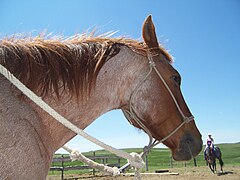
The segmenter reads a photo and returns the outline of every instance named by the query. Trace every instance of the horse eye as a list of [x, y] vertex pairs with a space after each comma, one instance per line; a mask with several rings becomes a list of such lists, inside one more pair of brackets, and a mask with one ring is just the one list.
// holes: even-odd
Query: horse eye
[[173, 75], [175, 76], [172, 76], [172, 79], [179, 85], [181, 85], [181, 77], [177, 75]]

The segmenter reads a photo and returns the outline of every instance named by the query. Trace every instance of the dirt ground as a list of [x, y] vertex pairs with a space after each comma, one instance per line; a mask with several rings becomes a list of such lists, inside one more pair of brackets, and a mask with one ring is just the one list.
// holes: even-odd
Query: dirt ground
[[[142, 180], [174, 180], [212, 180], [210, 179], [217, 180], [240, 180], [240, 167], [224, 167], [224, 172], [222, 173], [219, 172], [215, 174], [212, 173], [208, 167], [196, 167], [190, 168], [192, 167], [188, 167], [184, 168], [176, 168], [169, 169], [169, 172], [175, 173], [179, 173], [174, 175], [166, 174], [163, 173], [158, 175], [141, 175]], [[113, 177], [101, 174], [96, 174], [98, 175], [94, 176], [90, 174], [85, 174], [83, 175], [66, 175], [65, 174], [64, 179], [71, 180], [79, 180], [83, 179], [88, 180], [133, 180], [134, 178], [133, 176], [127, 175], [123, 175], [115, 177]], [[47, 180], [61, 180], [60, 176], [48, 176]]]

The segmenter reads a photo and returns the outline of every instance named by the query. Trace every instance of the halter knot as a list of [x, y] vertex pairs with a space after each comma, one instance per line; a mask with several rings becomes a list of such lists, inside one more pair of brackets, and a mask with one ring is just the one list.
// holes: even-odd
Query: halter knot
[[152, 143], [149, 144], [151, 145], [146, 146], [143, 148], [143, 152], [147, 154], [150, 152], [152, 147], [151, 148]]
[[194, 121], [194, 116], [189, 116], [191, 117], [184, 117], [184, 122], [188, 123], [192, 121], [193, 119]]
[[154, 61], [149, 61], [149, 66], [151, 67], [155, 67], [156, 65]]

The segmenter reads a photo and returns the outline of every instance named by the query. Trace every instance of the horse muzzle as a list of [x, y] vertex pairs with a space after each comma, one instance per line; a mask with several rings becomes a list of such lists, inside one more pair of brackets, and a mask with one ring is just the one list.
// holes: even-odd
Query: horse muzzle
[[174, 159], [178, 161], [186, 161], [191, 159], [197, 156], [200, 152], [202, 148], [202, 142], [203, 144], [201, 137], [196, 137], [187, 133], [181, 138], [181, 139], [178, 147], [172, 152], [173, 156]]

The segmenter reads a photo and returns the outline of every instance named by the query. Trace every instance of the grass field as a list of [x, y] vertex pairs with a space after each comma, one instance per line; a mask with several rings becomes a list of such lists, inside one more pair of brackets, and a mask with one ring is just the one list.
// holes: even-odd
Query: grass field
[[[156, 148], [152, 149], [148, 156], [149, 171], [155, 171], [153, 170], [172, 168], [170, 165], [170, 161], [171, 153], [169, 149], [165, 148]], [[240, 167], [240, 143], [230, 143], [228, 144], [219, 144], [215, 146], [217, 146], [221, 149], [223, 161], [224, 161], [224, 166], [239, 167]], [[178, 162], [173, 160], [172, 162], [173, 168], [189, 167], [193, 167], [194, 165], [193, 160], [185, 162]], [[198, 166], [205, 166], [205, 162], [203, 156], [203, 149], [202, 152], [196, 157], [197, 165]], [[97, 150], [99, 151], [95, 151], [96, 156], [116, 156], [114, 155], [109, 153], [104, 150]], [[66, 166], [79, 165], [83, 165], [82, 163], [78, 161], [73, 161], [75, 162], [66, 162], [65, 164]], [[135, 152], [139, 153], [142, 152], [142, 149], [134, 148], [132, 149], [125, 149], [126, 152]], [[67, 171], [64, 173], [68, 174], [81, 173], [78, 171]], [[82, 153], [86, 156], [92, 156], [94, 152], [88, 152], [86, 153]], [[49, 172], [49, 175], [55, 175], [61, 172]], [[127, 160], [121, 159], [121, 165], [125, 164]], [[108, 164], [109, 163], [116, 163], [116, 160], [109, 160]], [[59, 163], [54, 163], [53, 166], [57, 166], [61, 164]], [[82, 173], [87, 172], [89, 172], [89, 170], [83, 170]], [[58, 154], [57, 154], [54, 156], [62, 156]], [[141, 170], [145, 172], [145, 169]]]

